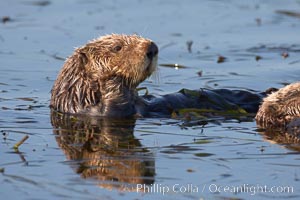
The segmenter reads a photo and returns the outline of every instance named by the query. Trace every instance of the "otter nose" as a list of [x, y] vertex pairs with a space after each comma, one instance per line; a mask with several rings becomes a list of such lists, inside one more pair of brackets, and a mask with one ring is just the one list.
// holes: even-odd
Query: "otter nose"
[[154, 56], [156, 56], [158, 53], [158, 49], [157, 45], [153, 42], [152, 41], [148, 48], [147, 53], [147, 57], [152, 60]]

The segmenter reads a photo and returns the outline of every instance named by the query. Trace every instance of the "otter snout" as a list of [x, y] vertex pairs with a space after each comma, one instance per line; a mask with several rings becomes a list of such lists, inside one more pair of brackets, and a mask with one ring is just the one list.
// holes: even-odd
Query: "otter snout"
[[158, 53], [158, 49], [157, 45], [153, 42], [151, 42], [149, 46], [146, 54], [149, 59], [152, 60]]

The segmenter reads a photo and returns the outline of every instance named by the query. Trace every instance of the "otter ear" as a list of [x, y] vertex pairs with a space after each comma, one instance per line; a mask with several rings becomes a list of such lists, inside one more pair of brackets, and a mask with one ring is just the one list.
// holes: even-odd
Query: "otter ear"
[[79, 56], [80, 62], [83, 66], [87, 64], [88, 62], [88, 57], [86, 53], [84, 52], [79, 52]]
[[83, 67], [89, 62], [89, 53], [87, 48], [85, 47], [80, 47], [82, 48], [77, 48], [74, 53], [73, 55], [73, 59], [74, 59], [73, 63]]

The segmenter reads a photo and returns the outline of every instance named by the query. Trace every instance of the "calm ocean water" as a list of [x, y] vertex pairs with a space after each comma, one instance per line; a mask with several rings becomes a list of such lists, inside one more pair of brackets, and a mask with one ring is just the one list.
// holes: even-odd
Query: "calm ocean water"
[[[108, 120], [94, 120], [86, 119], [66, 125], [59, 123], [52, 127], [49, 106], [50, 91], [57, 74], [63, 64], [63, 60], [77, 47], [98, 36], [113, 33], [139, 34], [156, 42], [160, 49], [159, 64], [176, 64], [186, 66], [186, 68], [161, 67], [155, 76], [142, 83], [140, 87], [147, 87], [151, 94], [165, 94], [183, 89], [214, 88], [244, 89], [262, 91], [270, 87], [282, 87], [283, 84], [298, 81], [300, 73], [300, 20], [299, 15], [300, 3], [296, 0], [242, 1], [228, 0], [178, 1], [146, 1], [140, 0], [124, 1], [68, 0], [0, 1], [0, 16], [3, 20], [0, 24], [0, 127], [1, 135], [0, 156], [0, 191], [2, 199], [234, 199], [265, 199], [280, 198], [299, 199], [300, 195], [299, 147], [295, 145], [285, 146], [259, 132], [253, 120], [223, 119], [209, 120], [207, 124], [196, 120], [192, 124], [180, 119], [147, 118], [129, 122], [116, 122]], [[30, 137], [16, 152], [13, 148], [14, 144], [21, 140], [26, 134]], [[219, 56], [226, 57], [225, 62], [217, 63]]]

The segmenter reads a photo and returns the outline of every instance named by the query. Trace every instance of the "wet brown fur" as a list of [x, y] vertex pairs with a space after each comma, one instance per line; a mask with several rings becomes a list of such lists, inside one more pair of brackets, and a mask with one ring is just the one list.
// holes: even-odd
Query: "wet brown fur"
[[98, 38], [75, 50], [74, 54], [68, 58], [59, 74], [51, 91], [51, 100], [50, 107], [57, 111], [65, 113], [73, 113], [107, 116], [128, 116], [136, 113], [134, 105], [137, 97], [135, 90], [139, 83], [143, 81], [152, 74], [156, 68], [157, 56], [156, 54], [152, 60], [147, 57], [147, 51], [152, 41], [136, 35], [121, 35], [113, 34]]
[[264, 98], [262, 105], [260, 107], [258, 112], [256, 116], [256, 120], [258, 124], [264, 127], [284, 127], [292, 120], [300, 116], [300, 82], [294, 83], [286, 86]]

